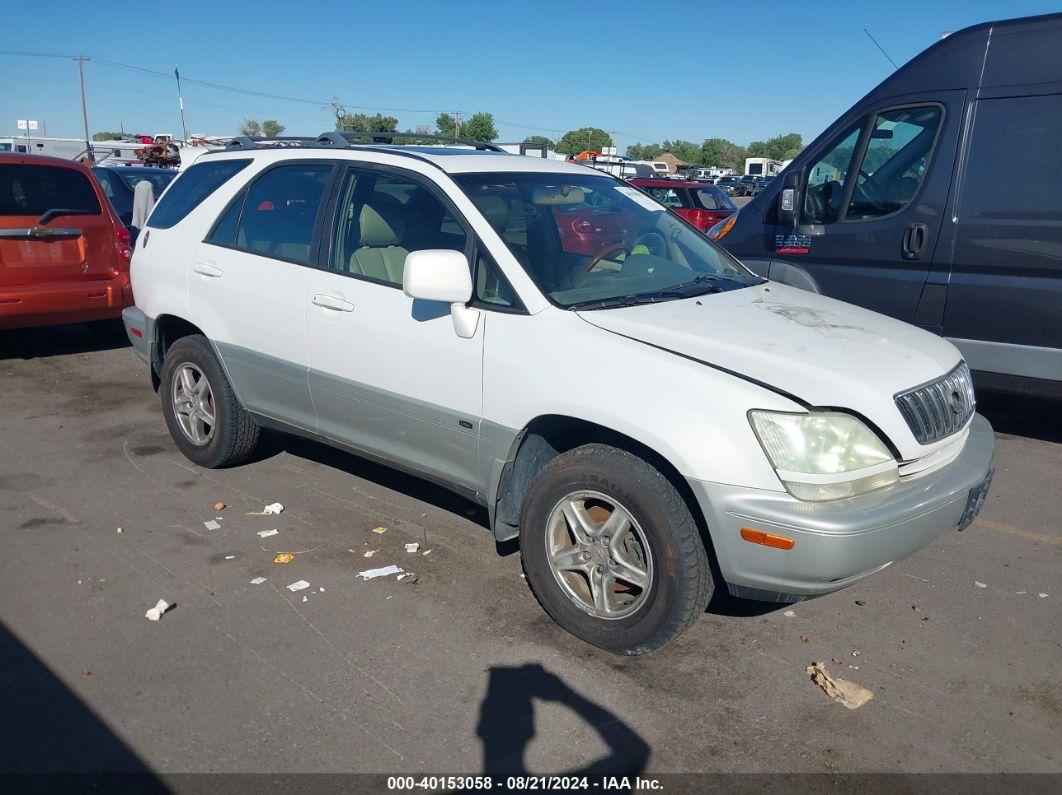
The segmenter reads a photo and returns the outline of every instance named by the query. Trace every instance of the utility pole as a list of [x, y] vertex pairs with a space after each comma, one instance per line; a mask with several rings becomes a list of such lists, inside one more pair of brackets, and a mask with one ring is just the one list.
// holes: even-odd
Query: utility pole
[[182, 124], [183, 140], [187, 141], [188, 139], [187, 127], [186, 126], [182, 92], [181, 92], [179, 72], [177, 67], [175, 65], [175, 75], [177, 86], [179, 101], [179, 105]]
[[455, 133], [454, 138], [460, 138], [461, 115], [461, 111], [456, 111], [454, 116], [455, 122]]
[[83, 68], [84, 61], [90, 60], [81, 54], [74, 59], [78, 65], [83, 116], [84, 134], [87, 155], [90, 161], [94, 163], [94, 157], [91, 145], [87, 115], [87, 105], [85, 91]]

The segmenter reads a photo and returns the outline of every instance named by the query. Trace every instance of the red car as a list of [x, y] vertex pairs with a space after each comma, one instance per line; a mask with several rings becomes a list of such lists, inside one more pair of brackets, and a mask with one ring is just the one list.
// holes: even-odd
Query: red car
[[641, 179], [629, 179], [630, 184], [646, 192], [658, 201], [676, 212], [701, 231], [706, 231], [718, 222], [736, 212], [737, 208], [721, 190], [710, 184], [692, 181]]
[[0, 329], [120, 318], [122, 309], [134, 303], [128, 274], [131, 255], [130, 236], [87, 167], [72, 161], [36, 155], [0, 154]]

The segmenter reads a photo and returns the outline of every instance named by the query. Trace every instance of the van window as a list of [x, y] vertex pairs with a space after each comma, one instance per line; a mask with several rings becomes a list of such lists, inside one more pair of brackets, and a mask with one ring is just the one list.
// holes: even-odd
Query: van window
[[[424, 185], [410, 177], [378, 173], [370, 170], [350, 169], [341, 192], [331, 250], [329, 269], [367, 280], [401, 288], [406, 255], [411, 252], [426, 249], [449, 249], [465, 252], [467, 239], [463, 228], [440, 200]], [[489, 222], [496, 224], [496, 216], [503, 214], [508, 218], [508, 206], [500, 203], [482, 209]]]
[[188, 168], [162, 197], [151, 213], [147, 226], [153, 228], [167, 229], [177, 224], [217, 189], [250, 163], [250, 159], [227, 159], [197, 163]]
[[[1062, 168], [1062, 95], [977, 100], [974, 125], [959, 203], [959, 215], [966, 218], [996, 219], [1009, 223], [1062, 222], [1062, 202], [1059, 191]], [[1000, 178], [1012, 172], [1016, 152], [1021, 154], [1021, 178]], [[1038, 237], [1053, 237], [1056, 233], [1045, 228]]]
[[[236, 247], [256, 254], [303, 264], [309, 264], [312, 248], [313, 234], [319, 207], [329, 184], [333, 168], [331, 164], [294, 164], [280, 166], [267, 170], [247, 189], [236, 237]], [[223, 227], [227, 219], [223, 218], [219, 226]]]
[[804, 207], [801, 220], [806, 223], [832, 223], [838, 220], [842, 206], [845, 180], [849, 170], [861, 132], [862, 126], [858, 125], [848, 130], [839, 137], [809, 171], [804, 196]]
[[875, 120], [845, 217], [846, 220], [861, 220], [885, 216], [902, 210], [914, 197], [927, 169], [942, 116], [941, 108], [937, 106], [923, 106], [889, 111], [879, 114]]

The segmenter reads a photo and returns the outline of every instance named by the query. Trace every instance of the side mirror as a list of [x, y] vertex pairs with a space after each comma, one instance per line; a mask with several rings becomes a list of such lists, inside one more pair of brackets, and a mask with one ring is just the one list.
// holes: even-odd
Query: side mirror
[[800, 202], [800, 191], [801, 173], [798, 169], [785, 175], [779, 195], [777, 212], [779, 225], [786, 228], [794, 228], [798, 225], [799, 215], [798, 209]]
[[467, 258], [462, 252], [445, 249], [428, 249], [409, 253], [405, 260], [403, 274], [403, 291], [409, 298], [449, 303], [455, 331], [460, 337], [467, 338], [474, 336], [478, 325], [479, 311], [466, 306], [472, 296], [473, 286]]

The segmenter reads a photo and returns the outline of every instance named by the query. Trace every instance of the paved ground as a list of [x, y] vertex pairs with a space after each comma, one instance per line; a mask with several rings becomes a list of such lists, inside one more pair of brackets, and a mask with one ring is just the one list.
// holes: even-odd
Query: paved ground
[[[80, 328], [0, 334], [0, 674], [5, 716], [0, 725], [3, 770], [300, 771], [469, 772], [519, 767], [542, 774], [578, 770], [602, 759], [599, 769], [666, 771], [1062, 771], [1062, 435], [1056, 406], [987, 396], [981, 402], [999, 431], [999, 471], [981, 521], [851, 589], [794, 607], [795, 614], [722, 599], [678, 642], [650, 658], [623, 659], [586, 647], [547, 620], [521, 579], [518, 553], [492, 544], [481, 509], [424, 483], [304, 441], [282, 443], [248, 466], [214, 473], [191, 466], [172, 445], [143, 369], [126, 346], [99, 344]], [[873, 702], [847, 711], [810, 684], [803, 668], [815, 660], [875, 691]], [[395, 562], [421, 575], [415, 584], [355, 580], [356, 570]], [[143, 612], [161, 597], [177, 604], [158, 624], [145, 620]], [[274, 500], [287, 506], [280, 517], [245, 516]], [[289, 566], [271, 563], [278, 550], [298, 553]], [[293, 595], [284, 586], [301, 578], [313, 587]], [[431, 555], [407, 555], [402, 545], [413, 540]], [[255, 532], [276, 527], [280, 534], [261, 540]], [[223, 516], [217, 532], [203, 526]]]

